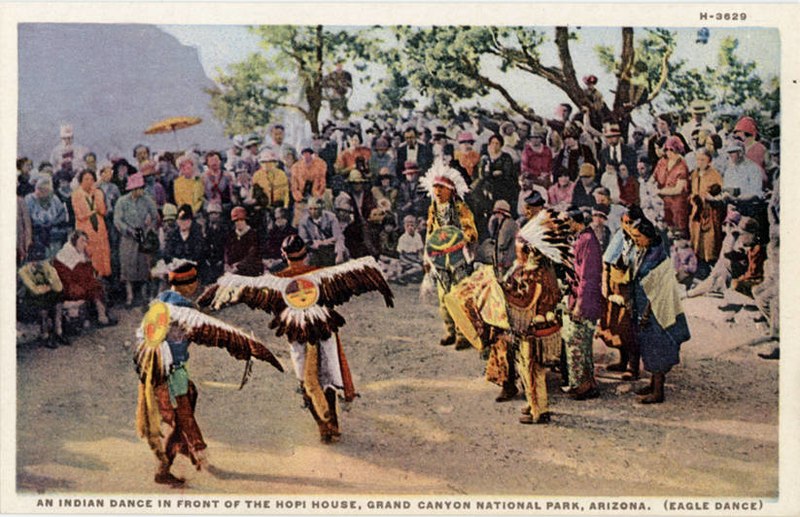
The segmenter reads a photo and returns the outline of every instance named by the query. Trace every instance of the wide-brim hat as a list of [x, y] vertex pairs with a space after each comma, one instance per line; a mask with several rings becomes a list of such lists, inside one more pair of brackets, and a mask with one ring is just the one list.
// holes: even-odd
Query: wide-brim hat
[[363, 183], [369, 181], [365, 179], [360, 171], [356, 169], [352, 169], [349, 174], [347, 181], [350, 183]]
[[279, 161], [277, 154], [271, 150], [263, 150], [259, 155], [258, 159], [259, 163], [264, 163], [272, 161], [277, 162]]
[[475, 139], [474, 135], [470, 132], [466, 131], [463, 131], [457, 134], [457, 141], [459, 144], [462, 143], [474, 143]]
[[406, 163], [405, 161], [403, 173], [404, 175], [413, 174], [419, 174], [420, 170], [416, 162], [411, 161], [407, 161]]
[[744, 152], [744, 145], [739, 141], [734, 139], [726, 146], [725, 151], [727, 153], [737, 152], [742, 153]]
[[702, 100], [695, 100], [690, 103], [689, 109], [691, 114], [706, 114], [709, 112], [709, 108], [708, 103]]
[[534, 190], [523, 200], [526, 205], [533, 206], [544, 206], [545, 202], [544, 198], [539, 191]]
[[605, 125], [603, 131], [603, 135], [607, 137], [612, 136], [621, 136], [621, 131], [619, 125], [615, 123], [610, 123]]
[[254, 145], [259, 145], [262, 143], [262, 139], [257, 134], [253, 133], [249, 135], [248, 135], [245, 140], [243, 144], [244, 147], [248, 147]]
[[494, 213], [503, 213], [507, 215], [511, 215], [511, 208], [509, 203], [505, 200], [497, 200], [494, 204], [492, 211]]
[[589, 177], [594, 178], [596, 174], [595, 166], [590, 163], [584, 163], [580, 165], [579, 173], [579, 177]]
[[162, 220], [174, 220], [177, 218], [178, 208], [173, 204], [169, 203], [165, 203], [162, 208]]
[[231, 221], [246, 220], [247, 218], [247, 213], [245, 207], [238, 206], [233, 208], [231, 212]]
[[129, 176], [128, 177], [126, 187], [126, 191], [131, 191], [139, 188], [143, 188], [145, 184], [144, 177], [141, 172], [138, 172]]

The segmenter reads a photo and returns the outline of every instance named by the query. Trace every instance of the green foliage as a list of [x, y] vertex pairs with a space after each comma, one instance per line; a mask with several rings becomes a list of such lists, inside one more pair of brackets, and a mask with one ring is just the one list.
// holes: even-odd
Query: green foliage
[[356, 68], [365, 69], [365, 64], [356, 60], [370, 57], [373, 50], [371, 42], [357, 31], [333, 30], [320, 26], [284, 26], [250, 26], [250, 31], [259, 36], [262, 53], [252, 55], [243, 62], [230, 65], [227, 71], [220, 71], [215, 79], [217, 86], [208, 92], [211, 96], [211, 107], [215, 114], [224, 123], [227, 132], [231, 134], [261, 129], [267, 125], [278, 108], [289, 108], [300, 112], [308, 121], [313, 132], [317, 132], [319, 128], [318, 120], [323, 100], [323, 78], [338, 60], [356, 61]]

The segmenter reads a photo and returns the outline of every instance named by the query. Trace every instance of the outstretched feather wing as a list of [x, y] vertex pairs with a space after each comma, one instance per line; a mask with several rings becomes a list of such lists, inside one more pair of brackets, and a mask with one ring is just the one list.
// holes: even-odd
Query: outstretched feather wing
[[188, 340], [200, 345], [224, 348], [234, 357], [241, 360], [246, 360], [253, 358], [267, 362], [280, 371], [284, 371], [282, 365], [267, 347], [253, 336], [249, 336], [241, 330], [192, 308], [169, 304], [171, 320], [180, 325], [187, 336]]
[[292, 279], [277, 277], [269, 274], [253, 277], [230, 274], [226, 274], [219, 278], [216, 284], [209, 286], [197, 300], [198, 305], [202, 307], [209, 307], [214, 310], [218, 310], [228, 305], [239, 303], [244, 303], [253, 309], [260, 309], [275, 315], [280, 314], [286, 306], [281, 293]]
[[376, 290], [382, 294], [387, 307], [393, 307], [393, 294], [380, 269], [376, 260], [371, 255], [330, 267], [320, 269], [304, 275], [319, 286], [320, 292], [319, 304], [328, 307], [333, 307], [348, 302], [352, 297]]

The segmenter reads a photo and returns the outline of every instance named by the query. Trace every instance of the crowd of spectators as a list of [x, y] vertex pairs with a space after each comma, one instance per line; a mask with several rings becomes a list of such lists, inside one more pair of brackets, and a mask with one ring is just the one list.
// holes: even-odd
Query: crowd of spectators
[[129, 307], [146, 303], [156, 293], [167, 263], [181, 258], [197, 263], [203, 283], [211, 283], [224, 272], [257, 275], [283, 267], [279, 243], [296, 233], [309, 245], [311, 263], [325, 266], [368, 255], [378, 259], [391, 282], [422, 281], [425, 225], [430, 199], [418, 180], [437, 159], [458, 170], [471, 188], [465, 200], [474, 214], [479, 237], [475, 260], [504, 267], [512, 262], [517, 228], [545, 206], [558, 210], [582, 209], [604, 251], [628, 207], [638, 204], [670, 244], [678, 278], [693, 297], [732, 288], [754, 298], [774, 328], [776, 324], [779, 227], [779, 146], [761, 139], [754, 119], [744, 116], [725, 120], [704, 102], [694, 101], [683, 114], [659, 114], [651, 128], [612, 121], [594, 121], [588, 107], [573, 113], [570, 104], [559, 105], [552, 119], [515, 120], [503, 114], [470, 116], [447, 123], [422, 119], [329, 122], [311, 140], [296, 146], [282, 124], [274, 124], [263, 137], [257, 133], [233, 137], [230, 149], [153, 153], [146, 145], [133, 146], [130, 158], [110, 153], [105, 160], [74, 142], [72, 126], [61, 126], [61, 141], [48, 159], [17, 159], [19, 305], [21, 318], [41, 318], [41, 338], [48, 347], [68, 342], [62, 320], [78, 313], [100, 325], [114, 324], [106, 306]]

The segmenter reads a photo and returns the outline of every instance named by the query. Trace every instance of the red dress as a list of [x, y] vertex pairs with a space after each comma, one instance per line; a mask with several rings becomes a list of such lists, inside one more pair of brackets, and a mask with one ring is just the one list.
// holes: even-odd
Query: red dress
[[654, 177], [657, 184], [660, 189], [667, 187], [674, 187], [680, 179], [684, 181], [684, 186], [681, 192], [676, 195], [661, 195], [664, 202], [665, 222], [670, 229], [677, 229], [685, 232], [688, 231], [689, 212], [689, 172], [685, 162], [681, 157], [671, 168], [668, 168], [668, 158], [664, 157], [659, 160], [654, 171]]

